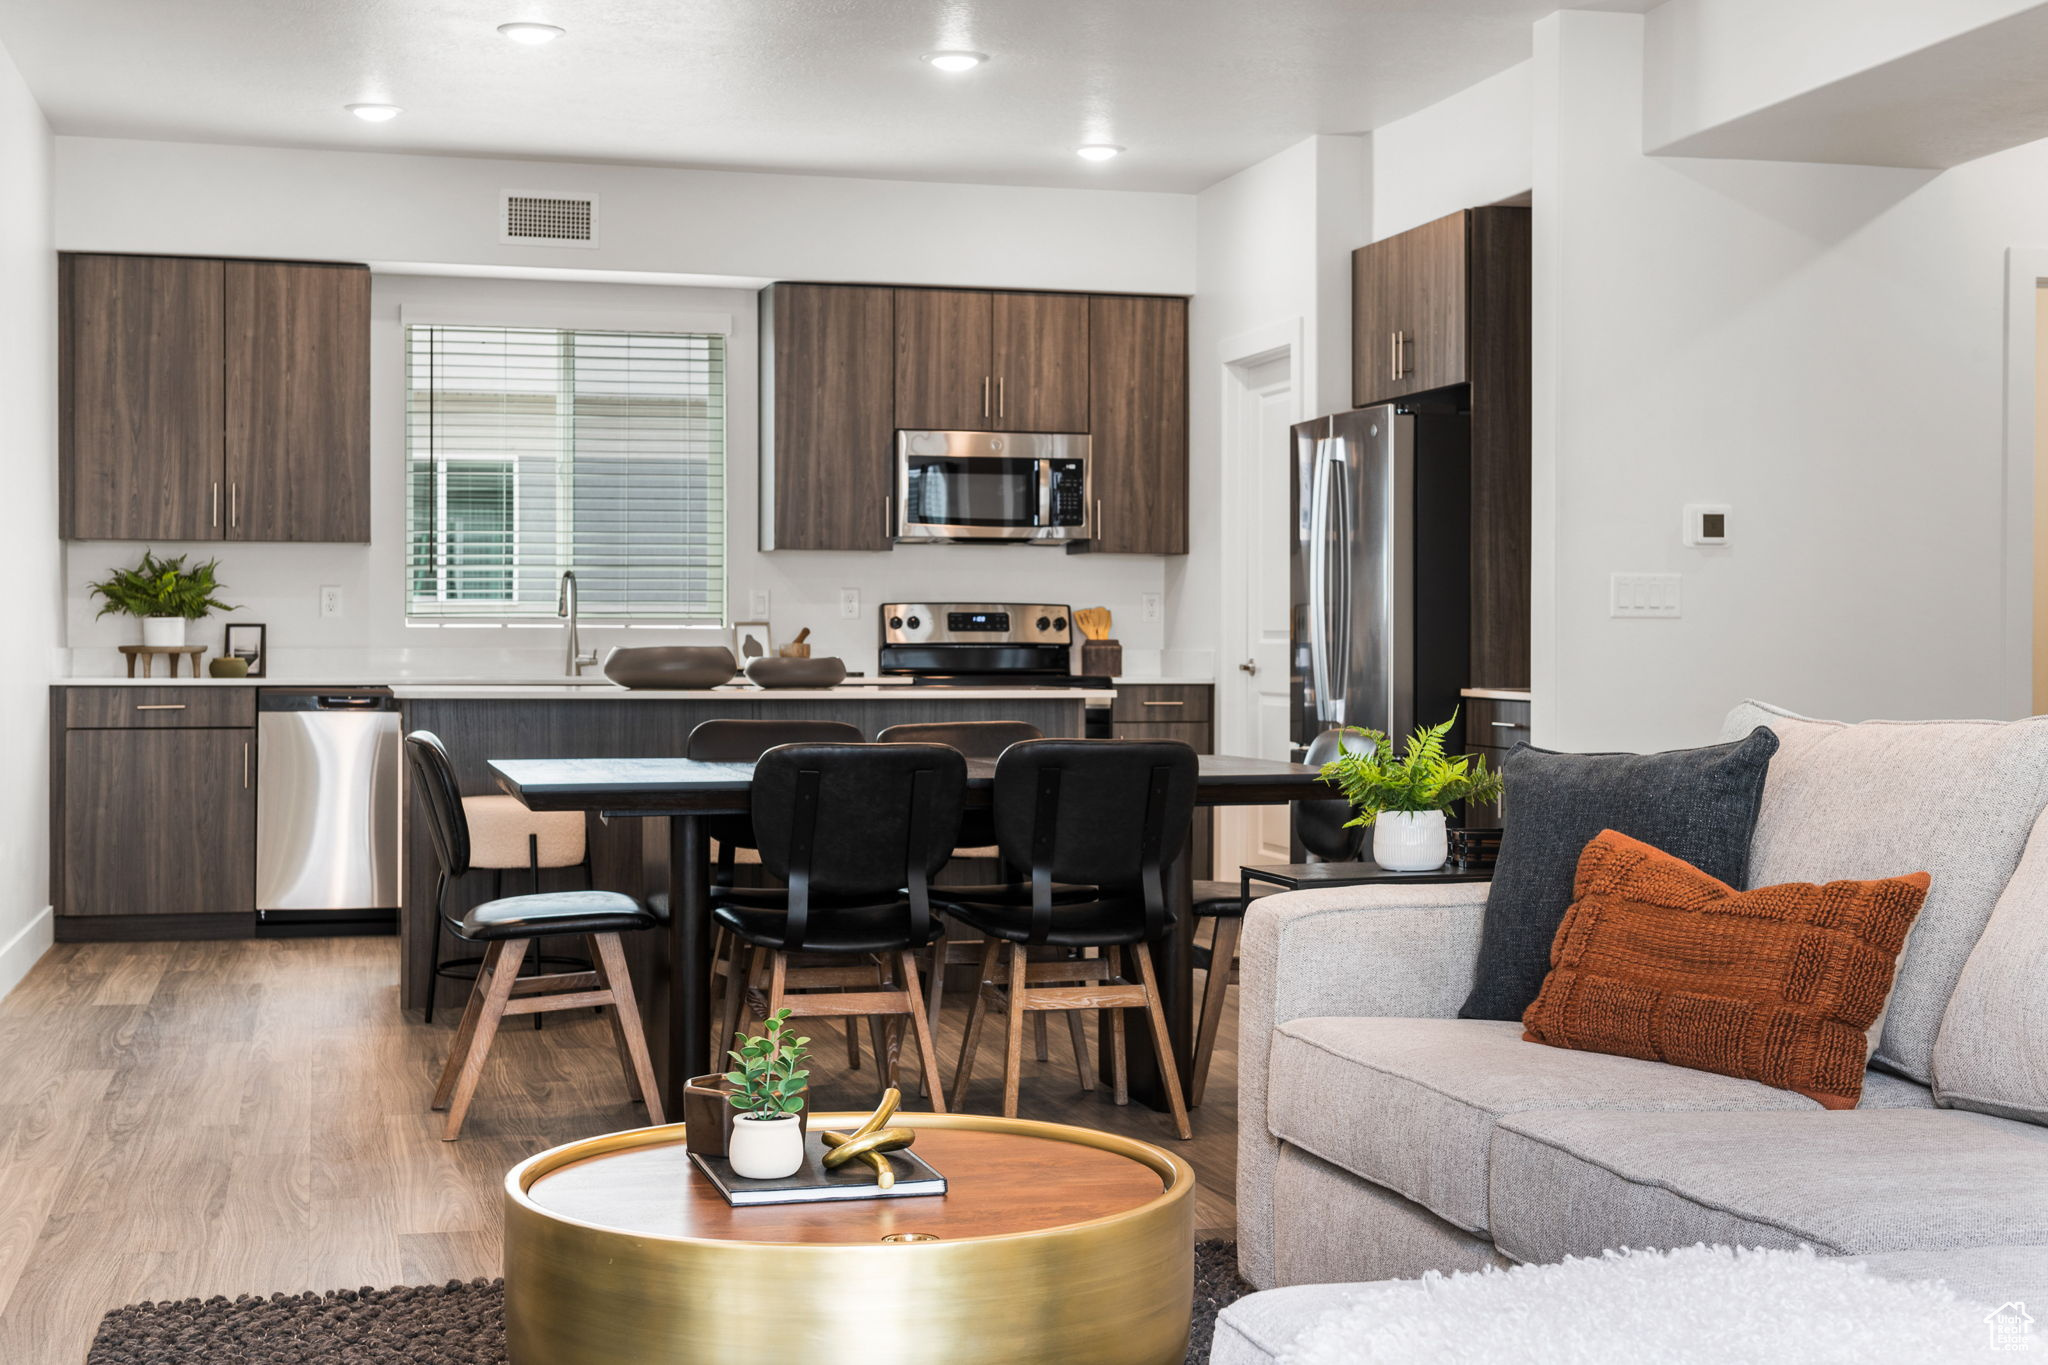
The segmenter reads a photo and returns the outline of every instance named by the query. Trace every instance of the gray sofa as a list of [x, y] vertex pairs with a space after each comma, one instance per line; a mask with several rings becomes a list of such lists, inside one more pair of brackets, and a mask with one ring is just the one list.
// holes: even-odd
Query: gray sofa
[[1866, 1260], [1882, 1274], [1942, 1279], [1970, 1299], [2048, 1301], [2048, 819], [2048, 721], [1835, 724], [1745, 702], [1727, 719], [1730, 738], [1766, 723], [1780, 736], [1752, 846], [1752, 885], [1931, 872], [1933, 885], [1900, 964], [1858, 1110], [1829, 1112], [1803, 1096], [1726, 1076], [1522, 1042], [1520, 1024], [1455, 1018], [1471, 984], [1487, 885], [1337, 889], [1266, 897], [1253, 905], [1242, 937], [1238, 1234], [1242, 1274], [1264, 1291], [1225, 1312], [1213, 1360], [1229, 1365], [1272, 1359], [1306, 1320], [1342, 1297], [1337, 1284], [1698, 1243], [1815, 1249]]

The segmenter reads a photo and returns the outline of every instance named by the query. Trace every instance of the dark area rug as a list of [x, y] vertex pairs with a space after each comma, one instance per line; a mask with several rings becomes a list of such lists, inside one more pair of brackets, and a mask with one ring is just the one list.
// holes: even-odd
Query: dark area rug
[[[403, 1286], [389, 1289], [140, 1303], [107, 1313], [98, 1330], [86, 1365], [505, 1365], [502, 1281], [477, 1280], [434, 1286]], [[1234, 1242], [1208, 1241], [1197, 1245], [1195, 1298], [1187, 1365], [1205, 1365], [1217, 1312], [1250, 1290], [1237, 1276]]]

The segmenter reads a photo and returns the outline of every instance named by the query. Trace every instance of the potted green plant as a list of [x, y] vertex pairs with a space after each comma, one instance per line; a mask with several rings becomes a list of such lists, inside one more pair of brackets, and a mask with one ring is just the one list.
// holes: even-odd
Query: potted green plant
[[1349, 825], [1373, 828], [1373, 860], [1385, 869], [1403, 872], [1430, 871], [1442, 866], [1449, 855], [1444, 812], [1460, 800], [1486, 804], [1500, 798], [1501, 776], [1487, 770], [1483, 757], [1446, 755], [1445, 738], [1457, 718], [1436, 725], [1418, 729], [1406, 742], [1405, 752], [1397, 757], [1387, 735], [1368, 729], [1351, 729], [1367, 743], [1344, 751], [1321, 770], [1322, 779], [1339, 787], [1358, 813]]
[[741, 1112], [735, 1117], [727, 1157], [735, 1173], [749, 1179], [782, 1179], [794, 1174], [804, 1163], [804, 1132], [800, 1121], [808, 1073], [804, 1066], [809, 1038], [796, 1036], [787, 1024], [791, 1011], [785, 1007], [768, 1018], [764, 1034], [738, 1040], [740, 1046], [728, 1053], [737, 1066], [723, 1077], [731, 1087], [729, 1103]]
[[166, 648], [184, 646], [187, 622], [203, 618], [213, 611], [231, 611], [237, 609], [214, 596], [220, 589], [216, 576], [218, 560], [209, 560], [187, 569], [185, 554], [161, 559], [148, 549], [135, 567], [115, 569], [109, 578], [89, 585], [90, 593], [105, 600], [97, 616], [115, 613], [142, 618], [143, 645]]

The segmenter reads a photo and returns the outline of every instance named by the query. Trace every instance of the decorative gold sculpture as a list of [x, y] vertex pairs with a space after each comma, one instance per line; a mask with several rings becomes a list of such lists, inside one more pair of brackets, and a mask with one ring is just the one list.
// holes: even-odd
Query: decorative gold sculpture
[[894, 1170], [884, 1153], [909, 1148], [915, 1140], [915, 1131], [907, 1127], [886, 1125], [900, 1106], [901, 1094], [897, 1088], [891, 1087], [886, 1092], [877, 1108], [851, 1133], [825, 1131], [821, 1133], [822, 1140], [830, 1149], [823, 1159], [826, 1169], [836, 1169], [856, 1160], [864, 1161], [875, 1171], [878, 1189], [891, 1189], [896, 1180]]

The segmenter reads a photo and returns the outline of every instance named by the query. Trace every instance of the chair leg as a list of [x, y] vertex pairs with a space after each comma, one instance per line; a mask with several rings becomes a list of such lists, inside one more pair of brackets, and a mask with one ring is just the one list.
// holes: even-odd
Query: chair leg
[[1026, 995], [1028, 990], [1028, 951], [1022, 944], [1012, 944], [1009, 959], [1007, 995], [1008, 1011], [1004, 1081], [1003, 1117], [1014, 1118], [1017, 1114], [1021, 1077]]
[[[1102, 1023], [1110, 1030], [1114, 1104], [1128, 1106], [1129, 1099], [1124, 1010], [1113, 1008], [1104, 1012], [1107, 1016]], [[1111, 947], [1104, 950], [1104, 958], [1107, 974], [1113, 980], [1123, 978], [1122, 948]]]
[[735, 1040], [743, 1021], [748, 990], [760, 950], [736, 939], [731, 957], [727, 960], [726, 993], [722, 1013], [722, 1027], [712, 1040], [712, 1050], [708, 1062], [708, 1071], [720, 1073], [729, 1070], [727, 1051], [735, 1049]]
[[934, 1112], [946, 1113], [941, 1079], [938, 1070], [934, 1034], [920, 1008], [920, 981], [915, 952], [904, 950], [898, 953], [900, 985], [907, 997], [910, 1027], [917, 1049], [923, 1086], [929, 1093]]
[[629, 971], [618, 933], [590, 935], [591, 954], [601, 981], [614, 997], [611, 1012], [630, 1097], [644, 1102], [651, 1125], [663, 1124], [664, 1113], [646, 1042]]
[[444, 1142], [458, 1139], [475, 1090], [528, 946], [525, 940], [493, 944], [496, 955], [495, 968], [488, 971], [488, 984], [484, 981], [485, 969], [481, 967], [475, 989], [485, 995], [472, 1038], [461, 1064], [450, 1099], [443, 1135]]
[[1044, 1012], [1036, 1012], [1032, 1017], [1036, 1061], [1043, 1063], [1050, 1062], [1050, 1054], [1048, 1021]]
[[1150, 946], [1141, 942], [1131, 948], [1131, 954], [1136, 960], [1144, 990], [1146, 1011], [1159, 1072], [1165, 1087], [1178, 1136], [1183, 1140], [1191, 1140], [1192, 1132], [1171, 1047]]
[[1188, 1101], [1190, 1109], [1201, 1105], [1227, 995], [1242, 921], [1234, 917], [1221, 917], [1215, 920], [1210, 962], [1206, 975]]
[[[942, 921], [939, 936], [930, 948], [930, 972], [927, 984], [927, 1033], [935, 1040], [939, 1032], [947, 962], [949, 941]], [[940, 1093], [929, 1088], [928, 1068], [920, 1068], [919, 1094], [921, 1098]]]
[[967, 1088], [970, 1083], [982, 1025], [987, 1009], [987, 987], [993, 976], [1001, 941], [992, 937], [986, 940], [977, 975], [977, 982], [964, 1031], [962, 1049], [955, 1076], [952, 1106], [955, 1111], [965, 1111]]
[[1084, 1093], [1091, 1093], [1095, 1087], [1093, 1074], [1089, 1059], [1081, 1010], [1071, 1010], [1066, 1012], [1080, 1087]]
[[438, 982], [440, 978], [442, 959], [442, 937], [445, 932], [445, 899], [448, 882], [447, 874], [443, 871], [437, 875], [431, 943], [431, 962], [426, 995], [424, 1023], [433, 1023]]
[[849, 1018], [843, 1024], [848, 1060], [848, 1070], [859, 1071], [862, 1067], [862, 1050], [860, 1042], [857, 1019]]
[[[894, 1083], [896, 1062], [885, 1017], [880, 1015], [867, 1016], [869, 1035], [875, 1058], [878, 1097]], [[877, 989], [885, 989], [887, 984], [887, 972], [878, 960], [875, 973]], [[857, 1020], [849, 1020], [849, 1030]]]
[[[486, 975], [496, 964], [502, 945], [492, 944], [486, 950], [483, 960], [479, 965], [477, 979], [469, 995], [463, 1014], [451, 1043], [449, 1054], [438, 1082], [431, 1109], [437, 1111], [445, 1109], [464, 1061], [470, 1049], [482, 1010], [485, 992], [483, 988]], [[437, 921], [436, 933], [442, 932]]]

